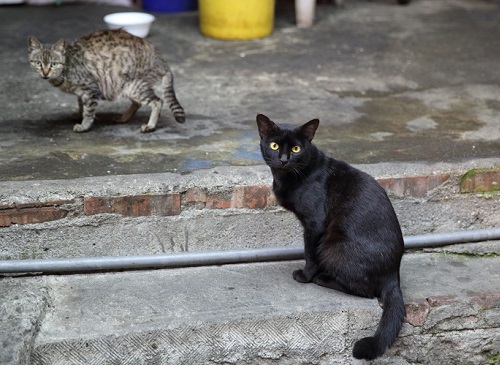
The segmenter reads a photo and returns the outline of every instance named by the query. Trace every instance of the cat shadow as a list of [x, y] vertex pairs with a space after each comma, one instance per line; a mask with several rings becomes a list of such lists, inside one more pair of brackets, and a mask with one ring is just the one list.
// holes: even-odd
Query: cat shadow
[[[141, 125], [147, 123], [149, 119], [149, 115], [147, 112], [142, 114], [138, 113], [131, 118], [126, 122], [122, 122], [119, 120], [121, 116], [119, 113], [107, 111], [108, 112], [101, 112], [97, 113], [91, 128], [89, 131], [109, 126], [123, 126], [132, 128], [135, 127], [140, 130]], [[59, 129], [68, 127], [72, 131], [73, 126], [81, 122], [81, 117], [76, 113], [72, 114], [66, 114], [56, 115], [44, 120], [43, 130], [50, 129]], [[174, 117], [166, 114], [163, 114], [159, 117], [157, 129], [167, 126], [169, 121], [175, 121]], [[38, 127], [42, 127], [40, 124]]]

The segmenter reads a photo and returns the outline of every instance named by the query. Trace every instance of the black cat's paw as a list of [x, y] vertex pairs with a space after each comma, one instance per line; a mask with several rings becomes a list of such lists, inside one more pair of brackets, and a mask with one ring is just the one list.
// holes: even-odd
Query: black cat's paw
[[302, 269], [300, 269], [293, 272], [293, 277], [297, 282], [304, 283], [310, 283], [312, 280], [312, 278], [307, 278]]

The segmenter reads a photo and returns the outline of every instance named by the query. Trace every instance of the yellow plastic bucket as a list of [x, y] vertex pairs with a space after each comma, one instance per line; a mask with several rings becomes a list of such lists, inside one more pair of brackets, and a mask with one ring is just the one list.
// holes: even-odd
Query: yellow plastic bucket
[[220, 39], [246, 39], [261, 38], [272, 34], [274, 23], [274, 0], [199, 0], [199, 6], [200, 28], [201, 33], [207, 36]]

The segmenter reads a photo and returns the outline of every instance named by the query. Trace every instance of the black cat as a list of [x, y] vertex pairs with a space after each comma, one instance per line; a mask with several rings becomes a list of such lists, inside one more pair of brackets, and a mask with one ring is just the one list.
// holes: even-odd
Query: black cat
[[294, 213], [304, 226], [305, 269], [294, 271], [293, 276], [296, 281], [303, 283], [311, 282], [349, 294], [370, 298], [378, 297], [383, 309], [381, 320], [374, 336], [361, 339], [354, 344], [353, 353], [354, 358], [370, 360], [382, 355], [394, 342], [402, 326], [406, 314], [400, 285], [399, 268], [404, 249], [404, 243], [399, 223], [391, 203], [383, 189], [374, 178], [344, 162], [328, 157], [311, 143], [320, 121], [315, 119], [299, 127], [286, 124], [277, 125], [264, 115], [259, 114], [256, 119], [261, 140], [260, 145], [262, 156], [271, 169], [273, 177], [273, 190], [280, 205]]

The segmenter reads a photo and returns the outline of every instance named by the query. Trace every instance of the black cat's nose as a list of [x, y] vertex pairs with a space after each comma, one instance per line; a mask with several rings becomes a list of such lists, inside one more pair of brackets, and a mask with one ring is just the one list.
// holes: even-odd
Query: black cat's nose
[[283, 166], [287, 164], [289, 161], [288, 157], [286, 155], [282, 155], [280, 158], [280, 162]]

